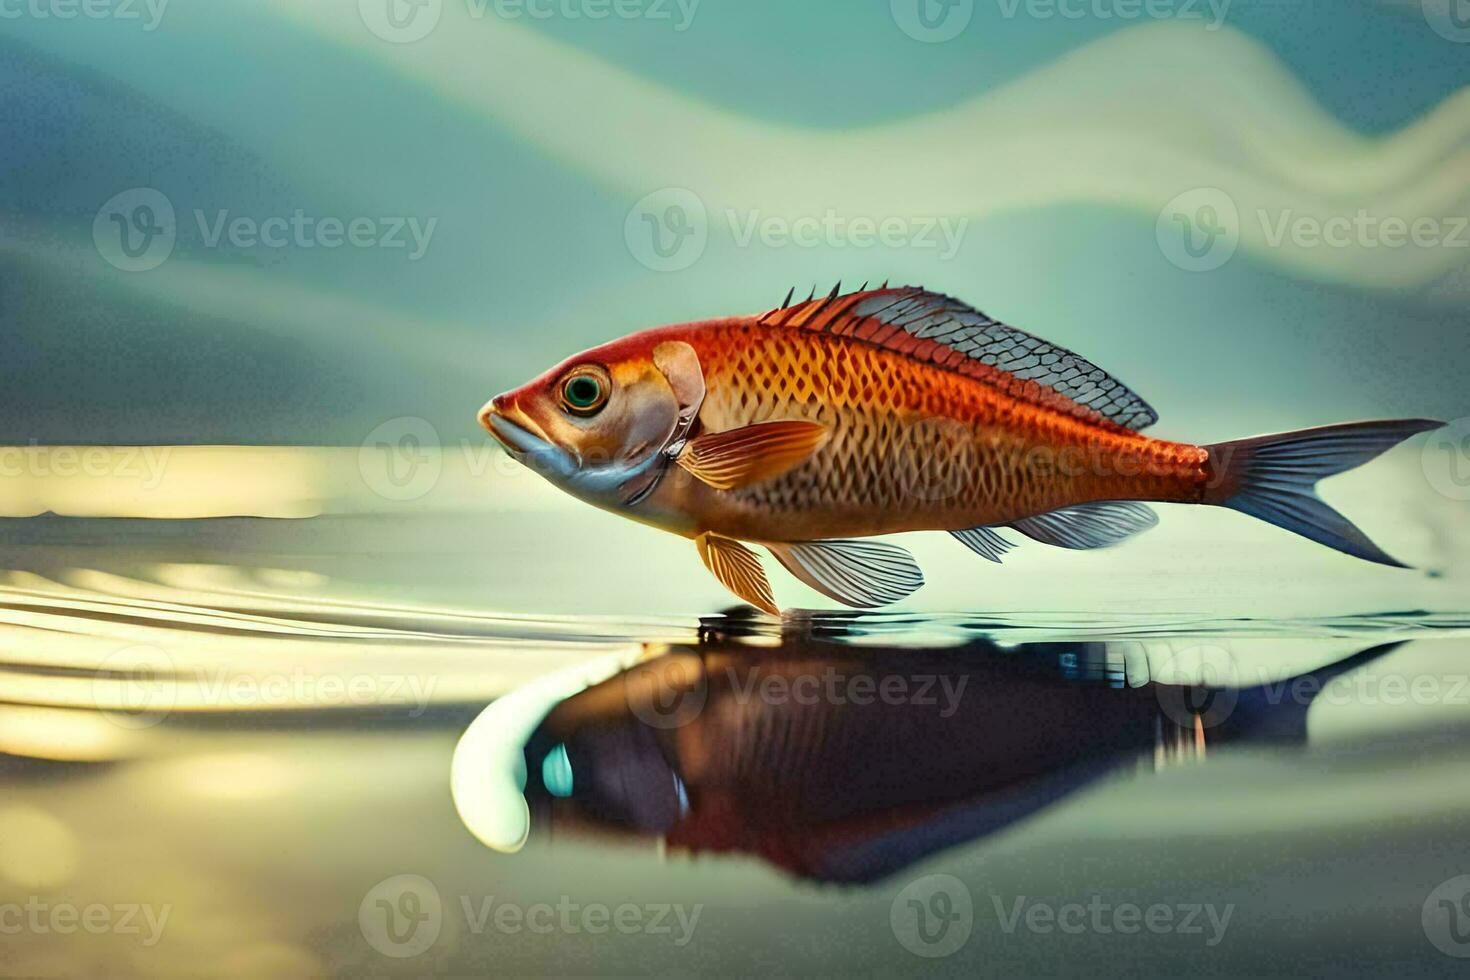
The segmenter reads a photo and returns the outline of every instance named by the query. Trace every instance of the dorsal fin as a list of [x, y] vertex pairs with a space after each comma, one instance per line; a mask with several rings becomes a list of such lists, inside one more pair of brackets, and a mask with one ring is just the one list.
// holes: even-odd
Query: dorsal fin
[[763, 325], [814, 330], [857, 339], [986, 382], [1014, 397], [1094, 422], [1108, 423], [1138, 431], [1157, 421], [1157, 414], [1146, 402], [1116, 379], [1077, 354], [994, 319], [955, 299], [917, 287], [884, 288], [839, 295], [835, 289], [831, 295], [773, 309], [757, 319]]

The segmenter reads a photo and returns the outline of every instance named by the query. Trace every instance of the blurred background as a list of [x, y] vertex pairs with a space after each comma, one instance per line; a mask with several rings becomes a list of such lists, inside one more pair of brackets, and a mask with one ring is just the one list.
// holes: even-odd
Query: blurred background
[[[833, 0], [0, 0], [0, 776], [0, 876], [6, 901], [172, 903], [175, 923], [156, 949], [125, 936], [6, 931], [0, 950], [5, 975], [632, 971], [652, 940], [521, 936], [496, 950], [452, 929], [423, 958], [386, 954], [354, 919], [373, 882], [408, 872], [437, 880], [444, 895], [583, 893], [588, 883], [712, 906], [702, 942], [656, 952], [663, 969], [947, 968], [971, 973], [1076, 967], [1269, 973], [1322, 967], [1435, 975], [1456, 962], [1419, 929], [1420, 903], [1439, 881], [1465, 873], [1463, 740], [1403, 735], [1467, 720], [1452, 683], [1463, 671], [1470, 518], [1470, 9], [1463, 0]], [[507, 460], [474, 423], [479, 405], [575, 351], [656, 324], [759, 311], [841, 280], [924, 284], [1085, 355], [1121, 378], [1159, 410], [1158, 436], [1198, 443], [1370, 416], [1438, 416], [1453, 423], [1325, 486], [1324, 495], [1415, 571], [1371, 567], [1229, 512], [1164, 507], [1160, 529], [1105, 555], [1023, 547], [997, 569], [940, 535], [907, 535], [931, 582], [905, 606], [904, 644], [924, 648], [960, 637], [1158, 642], [1155, 658], [1219, 644], [1277, 678], [1378, 640], [1413, 639], [1401, 675], [1440, 677], [1431, 711], [1372, 724], [1340, 705], [1336, 731], [1359, 735], [1341, 755], [1263, 757], [1175, 775], [1145, 799], [1115, 788], [956, 866], [986, 917], [991, 856], [1005, 895], [1092, 888], [1144, 902], [1237, 902], [1243, 915], [1220, 954], [1201, 961], [1187, 942], [1142, 952], [1111, 937], [989, 937], [936, 961], [914, 953], [885, 924], [902, 879], [857, 898], [732, 859], [649, 870], [654, 854], [492, 855], [463, 830], [445, 789], [453, 739], [482, 706], [550, 670], [697, 640], [701, 620], [729, 602], [685, 542], [579, 505]], [[772, 568], [782, 605], [832, 605]], [[1226, 796], [1243, 822], [1199, 820]]]

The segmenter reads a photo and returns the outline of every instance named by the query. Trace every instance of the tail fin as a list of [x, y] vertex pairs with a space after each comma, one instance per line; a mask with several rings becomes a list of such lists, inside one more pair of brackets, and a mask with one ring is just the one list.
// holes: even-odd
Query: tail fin
[[1355, 557], [1396, 567], [1406, 567], [1382, 551], [1353, 524], [1322, 501], [1313, 489], [1319, 480], [1358, 467], [1415, 434], [1445, 425], [1441, 421], [1420, 419], [1352, 422], [1208, 445], [1210, 480], [1203, 502], [1240, 511]]
[[1361, 668], [1400, 647], [1407, 641], [1398, 640], [1370, 648], [1292, 678], [1240, 689], [1233, 709], [1225, 720], [1226, 728], [1222, 734], [1236, 740], [1299, 744], [1307, 741], [1307, 714], [1312, 704], [1338, 677]]

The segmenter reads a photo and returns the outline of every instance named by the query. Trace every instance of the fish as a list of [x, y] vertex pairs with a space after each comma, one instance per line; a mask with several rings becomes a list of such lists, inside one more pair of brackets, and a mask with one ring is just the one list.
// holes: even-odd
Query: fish
[[[780, 638], [702, 637], [697, 644], [649, 645], [646, 658], [607, 678], [538, 708], [539, 725], [529, 736], [516, 723], [525, 705], [487, 707], [484, 726], [504, 743], [494, 757], [515, 761], [511, 793], [525, 793], [533, 832], [559, 840], [582, 833], [598, 841], [657, 838], [671, 851], [750, 853], [805, 879], [865, 884], [891, 876], [947, 847], [984, 841], [1058, 805], [1103, 779], [1207, 761], [1214, 752], [1237, 747], [1311, 750], [1307, 721], [1313, 702], [1337, 680], [1402, 647], [1397, 641], [1357, 652], [1283, 680], [1254, 684], [1183, 683], [1158, 676], [1188, 662], [1188, 656], [1137, 659], [1137, 643], [1088, 641], [1002, 643], [978, 637], [947, 649], [833, 641], [841, 619], [817, 629], [784, 629]], [[490, 774], [479, 764], [472, 770], [482, 782]], [[1124, 683], [1118, 665], [1131, 663]]]
[[521, 387], [496, 395], [479, 410], [479, 421], [512, 457], [564, 491], [592, 505], [690, 539], [708, 570], [736, 597], [775, 616], [781, 614], [754, 546], [763, 548], [800, 581], [841, 604], [866, 609], [901, 601], [923, 585], [923, 573], [908, 550], [873, 537], [909, 531], [945, 531], [982, 558], [999, 564], [1022, 539], [1079, 551], [1114, 546], [1157, 525], [1153, 502], [1231, 508], [1362, 560], [1406, 568], [1315, 494], [1316, 482], [1366, 463], [1406, 439], [1446, 423], [1425, 418], [1350, 422], [1203, 445], [1158, 439], [1142, 434], [1159, 416], [1138, 394], [1082, 356], [996, 319], [954, 298], [913, 285], [841, 292], [840, 282], [828, 295], [783, 303], [762, 313], [675, 324], [637, 332], [567, 358]]

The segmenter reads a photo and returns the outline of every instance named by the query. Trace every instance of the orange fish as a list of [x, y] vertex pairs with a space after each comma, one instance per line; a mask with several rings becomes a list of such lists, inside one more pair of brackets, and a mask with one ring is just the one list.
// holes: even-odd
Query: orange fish
[[673, 325], [640, 332], [571, 357], [529, 383], [493, 398], [480, 412], [480, 421], [510, 454], [564, 490], [596, 506], [693, 539], [706, 566], [736, 596], [771, 613], [779, 612], [758, 558], [742, 541], [766, 547], [795, 577], [841, 603], [864, 608], [898, 601], [923, 585], [913, 557], [896, 545], [860, 539], [896, 532], [942, 529], [993, 562], [1014, 546], [1002, 527], [1049, 545], [1083, 550], [1111, 546], [1157, 523], [1144, 501], [1216, 505], [1238, 510], [1358, 558], [1400, 566], [1313, 492], [1318, 480], [1360, 465], [1412, 435], [1445, 424], [1425, 419], [1356, 422], [1202, 446], [1154, 439], [1139, 433], [1158, 417], [1140, 397], [1089, 361], [949, 298], [918, 288], [884, 288], [790, 302], [763, 314]]

